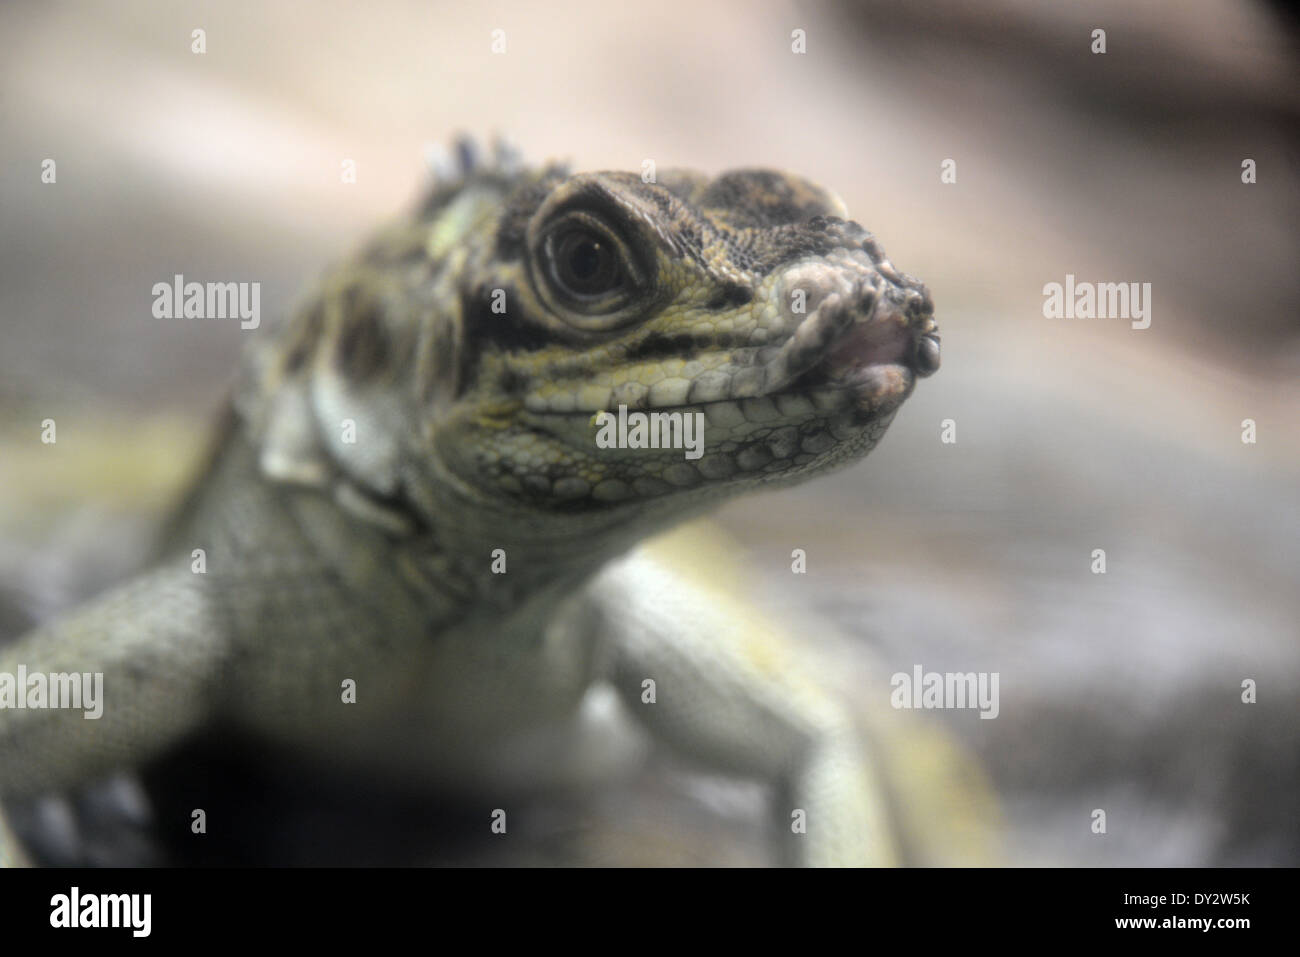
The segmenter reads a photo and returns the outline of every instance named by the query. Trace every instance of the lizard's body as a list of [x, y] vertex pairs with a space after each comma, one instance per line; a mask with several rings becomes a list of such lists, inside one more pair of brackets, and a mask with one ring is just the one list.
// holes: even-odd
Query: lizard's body
[[[524, 783], [562, 760], [564, 735], [594, 687], [611, 687], [658, 738], [718, 769], [782, 784], [781, 821], [801, 809], [809, 822], [792, 852], [811, 863], [891, 861], [893, 849], [870, 759], [847, 710], [808, 676], [773, 624], [715, 601], [706, 583], [630, 547], [746, 488], [790, 483], [854, 461], [874, 446], [914, 382], [938, 363], [928, 294], [894, 269], [831, 195], [796, 178], [754, 170], [716, 178], [666, 172], [657, 186], [626, 174], [569, 174], [555, 167], [523, 172], [503, 156], [484, 168], [463, 151], [457, 176], [325, 283], [281, 336], [253, 351], [211, 466], [177, 520], [155, 569], [0, 651], [0, 671], [104, 672], [106, 713], [96, 722], [65, 711], [0, 711], [0, 798], [72, 788], [116, 768], [137, 766], [210, 722], [234, 723], [340, 766], [397, 765], [442, 784], [481, 789]], [[705, 414], [705, 453], [598, 448], [591, 417], [621, 406]], [[355, 682], [355, 703], [342, 702], [346, 682]]]

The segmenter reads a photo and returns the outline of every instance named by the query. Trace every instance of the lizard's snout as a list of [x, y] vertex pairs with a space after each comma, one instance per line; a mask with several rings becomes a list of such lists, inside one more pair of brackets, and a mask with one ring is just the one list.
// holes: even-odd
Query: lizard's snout
[[917, 341], [916, 354], [914, 362], [914, 367], [918, 376], [925, 377], [931, 375], [939, 369], [941, 361], [940, 354], [940, 338], [937, 329], [920, 337]]
[[893, 367], [909, 370], [917, 377], [930, 376], [940, 367], [940, 342], [933, 314], [933, 304], [927, 291], [919, 283], [904, 285], [887, 284], [864, 289], [861, 293], [854, 318], [839, 331], [820, 365], [832, 378], [859, 377], [871, 370]]
[[927, 289], [919, 285], [909, 289], [904, 298], [904, 321], [912, 337], [911, 365], [918, 377], [927, 377], [938, 371], [941, 363], [940, 337], [933, 313], [933, 304]]
[[924, 285], [893, 271], [891, 266], [887, 277], [894, 283], [882, 297], [869, 324], [880, 329], [878, 336], [891, 339], [895, 355], [889, 357], [892, 361], [910, 366], [918, 377], [928, 377], [940, 368], [940, 338], [934, 316], [933, 300]]
[[800, 263], [784, 275], [786, 296], [802, 295], [810, 311], [772, 365], [769, 381], [781, 381], [808, 370], [824, 375], [832, 381], [854, 381], [867, 376], [875, 379], [879, 371], [890, 367], [907, 380], [932, 375], [940, 367], [940, 344], [931, 296], [923, 284], [902, 273], [877, 252], [865, 251], [871, 257], [869, 265], [859, 253], [838, 269], [819, 264]]

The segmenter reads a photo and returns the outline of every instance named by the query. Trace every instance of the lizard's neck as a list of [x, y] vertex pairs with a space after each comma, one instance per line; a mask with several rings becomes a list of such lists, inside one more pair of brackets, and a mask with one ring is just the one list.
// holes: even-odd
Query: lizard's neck
[[429, 586], [470, 607], [500, 610], [549, 596], [571, 594], [609, 562], [647, 538], [711, 509], [724, 494], [715, 489], [700, 495], [649, 500], [594, 512], [524, 512], [502, 504], [489, 504], [451, 483], [433, 483], [408, 492], [422, 514], [428, 517], [428, 527], [408, 544], [412, 560], [429, 573]]

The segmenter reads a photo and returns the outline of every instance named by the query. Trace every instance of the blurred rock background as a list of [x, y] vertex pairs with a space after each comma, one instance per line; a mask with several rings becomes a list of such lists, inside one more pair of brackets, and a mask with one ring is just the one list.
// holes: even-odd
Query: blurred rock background
[[[998, 671], [1002, 713], [992, 722], [968, 712], [894, 712], [895, 722], [938, 722], [984, 766], [1002, 805], [997, 844], [1008, 863], [1184, 865], [1300, 863], [1300, 511], [1300, 91], [1295, 24], [1279, 6], [1227, 2], [869, 0], [835, 3], [662, 2], [617, 9], [603, 3], [41, 3], [18, 0], [0, 10], [0, 635], [6, 636], [120, 577], [146, 550], [149, 532], [188, 470], [247, 336], [231, 323], [193, 325], [152, 319], [150, 286], [175, 274], [261, 282], [263, 315], [283, 314], [322, 270], [419, 194], [423, 148], [458, 131], [510, 134], [532, 158], [570, 157], [579, 168], [778, 166], [833, 187], [899, 266], [930, 284], [943, 334], [944, 370], [918, 388], [877, 453], [855, 468], [802, 488], [734, 502], [720, 516], [769, 603], [814, 608], [842, 634], [811, 625], [804, 640], [839, 661], [845, 684], [870, 701], [887, 700], [892, 671]], [[667, 859], [709, 860], [698, 834], [714, 833], [715, 860], [744, 863], [746, 796], [715, 796], [703, 821], [670, 785], [652, 801], [641, 788], [605, 798], [608, 818], [637, 818]], [[1153, 323], [1043, 318], [1043, 286], [1070, 273], [1084, 281], [1152, 283]], [[808, 575], [790, 575], [790, 549], [807, 549]], [[39, 444], [40, 420], [58, 421], [58, 446]], [[1108, 833], [1090, 833], [1092, 809], [1107, 810]], [[1107, 574], [1091, 574], [1092, 549], [1107, 550]], [[1245, 678], [1258, 681], [1258, 704], [1240, 702]], [[43, 159], [57, 161], [57, 184], [41, 184]], [[956, 444], [940, 443], [942, 420], [956, 421]], [[342, 160], [356, 161], [357, 183], [340, 182]], [[1258, 443], [1242, 444], [1244, 418], [1257, 422]], [[206, 30], [207, 53], [191, 53], [193, 29]], [[807, 53], [791, 53], [791, 31], [805, 30]], [[1258, 183], [1241, 183], [1244, 159], [1257, 163]], [[939, 182], [945, 159], [956, 161], [956, 184]], [[1106, 30], [1107, 53], [1090, 52], [1096, 28]], [[490, 52], [495, 29], [505, 31], [506, 53]]]

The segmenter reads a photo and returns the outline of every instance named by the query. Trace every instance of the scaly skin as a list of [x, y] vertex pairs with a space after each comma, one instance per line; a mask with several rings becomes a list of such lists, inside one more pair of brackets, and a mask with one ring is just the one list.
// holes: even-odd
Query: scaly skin
[[[651, 185], [630, 174], [519, 169], [505, 152], [482, 165], [462, 143], [454, 175], [441, 181], [416, 213], [385, 231], [353, 262], [329, 275], [282, 333], [252, 350], [209, 472], [179, 515], [155, 569], [0, 651], [0, 670], [105, 672], [105, 717], [93, 722], [61, 710], [0, 711], [0, 797], [13, 798], [75, 787], [116, 768], [139, 766], [192, 730], [225, 720], [350, 766], [397, 765], [445, 786], [477, 791], [520, 784], [546, 772], [546, 748], [521, 760], [521, 740], [562, 739], [594, 686], [612, 685], [657, 737], [713, 766], [780, 786], [782, 831], [793, 808], [807, 811], [808, 830], [786, 847], [802, 863], [890, 863], [895, 849], [870, 757], [845, 710], [802, 671], [797, 653], [771, 625], [715, 601], [705, 583], [631, 549], [638, 541], [746, 490], [795, 483], [858, 460], [876, 444], [916, 380], [939, 365], [931, 303], [923, 286], [898, 272], [832, 195], [794, 176], [747, 170], [713, 178], [673, 170]], [[689, 460], [680, 449], [600, 448], [593, 417], [619, 409], [704, 414], [703, 457]], [[357, 704], [340, 703], [340, 684], [356, 680]], [[195, 548], [205, 549], [206, 573], [190, 570]], [[657, 684], [657, 703], [642, 703], [645, 678]]]

